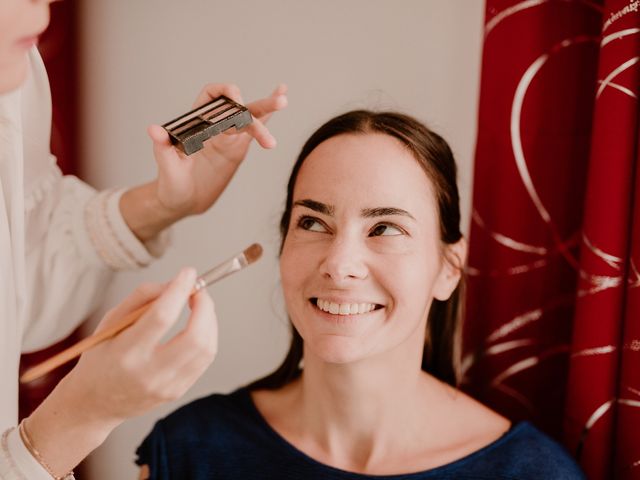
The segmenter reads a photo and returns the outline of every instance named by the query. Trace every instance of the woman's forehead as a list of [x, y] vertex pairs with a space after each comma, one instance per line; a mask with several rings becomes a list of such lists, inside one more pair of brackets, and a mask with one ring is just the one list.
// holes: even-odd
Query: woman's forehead
[[374, 208], [390, 206], [401, 208], [424, 208], [426, 202], [431, 203], [435, 201], [431, 182], [424, 169], [409, 149], [396, 138], [382, 133], [368, 133], [366, 134], [345, 134], [330, 138], [317, 146], [305, 160], [299, 172], [294, 191], [294, 201], [306, 198], [324, 202], [328, 201], [353, 204], [359, 208]]

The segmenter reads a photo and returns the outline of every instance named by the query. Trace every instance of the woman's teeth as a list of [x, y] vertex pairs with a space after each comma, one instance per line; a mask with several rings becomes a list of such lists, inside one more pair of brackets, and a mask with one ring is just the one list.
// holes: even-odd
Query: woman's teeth
[[323, 311], [336, 315], [347, 315], [362, 314], [370, 312], [376, 308], [376, 304], [366, 303], [348, 303], [340, 304], [320, 299], [317, 299], [316, 305]]

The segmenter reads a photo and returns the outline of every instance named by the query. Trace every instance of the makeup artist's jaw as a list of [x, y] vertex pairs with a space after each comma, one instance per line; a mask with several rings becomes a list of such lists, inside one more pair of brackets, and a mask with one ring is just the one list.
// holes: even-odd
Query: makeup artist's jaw
[[414, 157], [395, 138], [380, 134], [359, 134], [333, 137], [319, 145], [303, 163], [296, 181], [291, 221], [281, 258], [281, 276], [289, 316], [305, 342], [305, 355], [310, 353], [329, 363], [348, 363], [383, 354], [409, 345], [421, 351], [427, 313], [443, 272], [436, 205], [430, 181]]
[[39, 37], [49, 25], [49, 7], [53, 0], [0, 0], [0, 94], [6, 93], [16, 89], [23, 83], [27, 77], [29, 68], [28, 53], [31, 48], [37, 44]]

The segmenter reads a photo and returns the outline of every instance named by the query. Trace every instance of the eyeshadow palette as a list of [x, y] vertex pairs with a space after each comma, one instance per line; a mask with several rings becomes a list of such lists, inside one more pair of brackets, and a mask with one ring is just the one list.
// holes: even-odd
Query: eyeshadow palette
[[220, 96], [210, 102], [195, 109], [163, 125], [164, 129], [168, 132], [173, 144], [187, 155], [191, 155], [203, 148], [203, 142], [211, 137], [219, 134], [234, 126], [238, 130], [252, 123], [252, 116], [246, 107], [233, 101], [225, 96]]

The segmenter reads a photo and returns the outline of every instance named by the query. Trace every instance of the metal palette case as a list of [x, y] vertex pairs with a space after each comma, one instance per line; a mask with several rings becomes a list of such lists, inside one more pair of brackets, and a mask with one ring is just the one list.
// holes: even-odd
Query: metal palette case
[[161, 126], [168, 132], [173, 144], [188, 156], [202, 149], [204, 141], [233, 127], [239, 130], [252, 123], [252, 116], [246, 107], [237, 103], [225, 96], [220, 96], [208, 103], [194, 109]]

